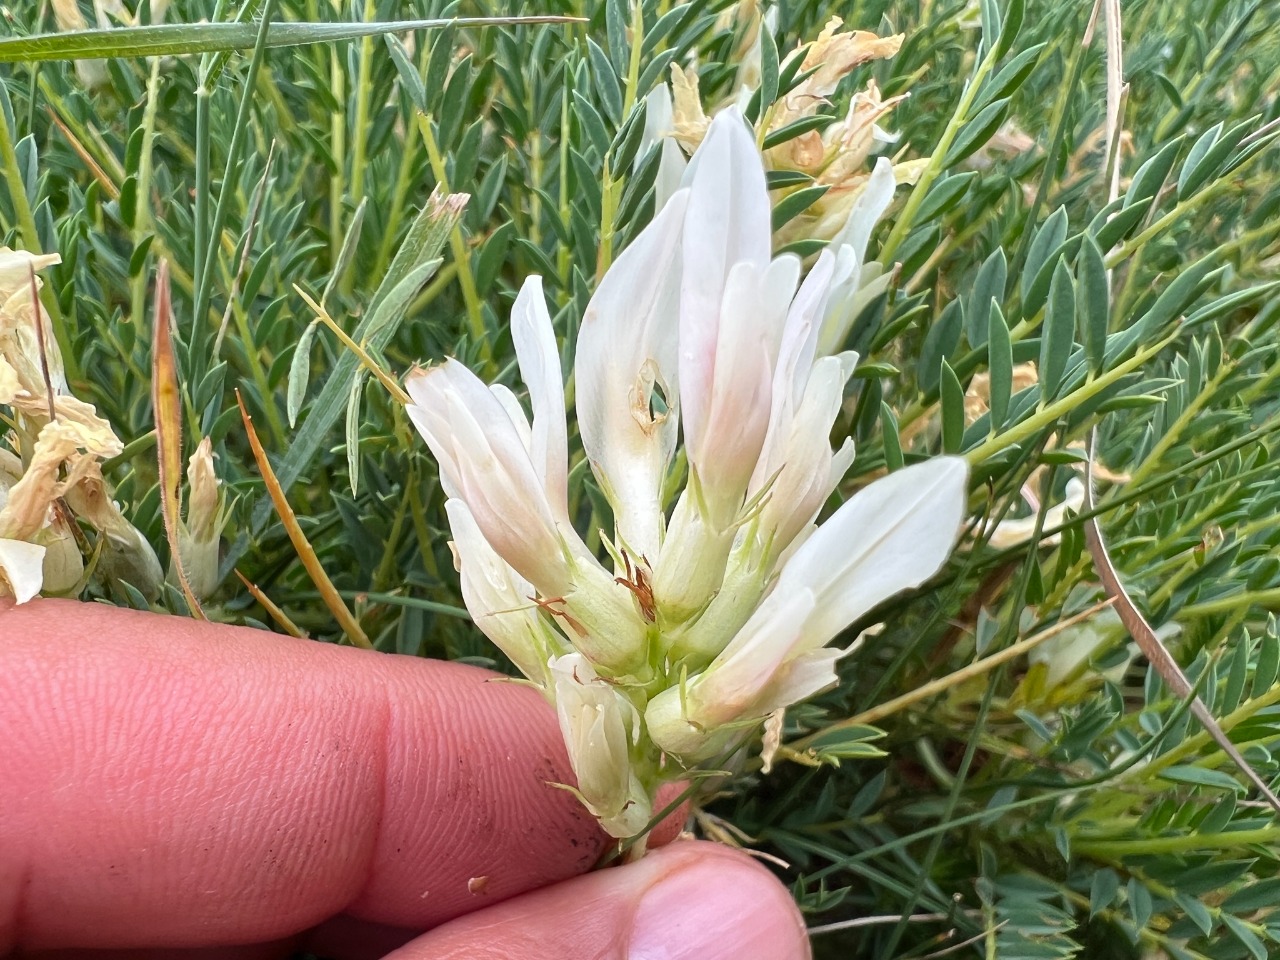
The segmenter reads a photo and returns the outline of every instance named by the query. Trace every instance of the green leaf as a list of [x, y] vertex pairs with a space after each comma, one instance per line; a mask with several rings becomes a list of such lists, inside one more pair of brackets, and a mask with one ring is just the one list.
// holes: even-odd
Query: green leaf
[[622, 172], [630, 170], [643, 137], [647, 114], [647, 103], [643, 100], [639, 100], [609, 146], [610, 170]]
[[1270, 281], [1218, 298], [1188, 316], [1183, 324], [1188, 328], [1215, 321], [1228, 314], [1258, 299], [1264, 298], [1280, 289], [1280, 281]]
[[1186, 184], [1189, 179], [1220, 137], [1224, 126], [1222, 122], [1218, 122], [1203, 133], [1192, 146], [1180, 172], [1177, 183], [1177, 196], [1179, 200], [1184, 199], [1188, 192]]
[[1005, 56], [1012, 47], [1020, 32], [1025, 16], [1025, 0], [1010, 0], [1004, 17], [995, 51], [996, 58]]
[[1201, 285], [1210, 274], [1218, 258], [1218, 252], [1214, 251], [1185, 269], [1163, 290], [1150, 309], [1134, 326], [1141, 325], [1143, 331], [1149, 335], [1154, 334], [1175, 318], [1201, 291]]
[[945, 453], [958, 453], [962, 448], [964, 431], [964, 391], [955, 373], [945, 359], [942, 359], [939, 385], [942, 419], [942, 445]]
[[760, 27], [760, 67], [761, 77], [759, 89], [760, 112], [768, 109], [777, 99], [779, 92], [779, 55], [776, 42], [766, 23], [762, 19]]
[[1114, 870], [1105, 867], [1096, 870], [1092, 877], [1090, 893], [1090, 918], [1094, 917], [1114, 903], [1119, 891], [1120, 881], [1118, 876]]
[[943, 166], [948, 168], [967, 158], [988, 141], [1005, 119], [1009, 98], [1005, 97], [992, 102], [978, 112], [976, 116], [964, 126], [956, 137], [944, 160]]
[[1141, 223], [1154, 202], [1154, 198], [1146, 198], [1126, 207], [1109, 219], [1097, 218], [1090, 224], [1089, 231], [1095, 237], [1098, 244], [1103, 250], [1108, 250], [1127, 237]]
[[800, 171], [778, 170], [772, 170], [767, 172], [766, 178], [768, 189], [772, 190], [809, 184], [813, 183], [813, 177]]
[[1172, 765], [1162, 770], [1159, 775], [1166, 780], [1214, 789], [1220, 789], [1243, 793], [1246, 789], [1240, 782], [1222, 771], [1190, 765]]
[[1224, 913], [1220, 915], [1224, 924], [1231, 932], [1245, 947], [1256, 960], [1267, 960], [1269, 954], [1266, 946], [1245, 922], [1228, 913]]
[[1127, 885], [1128, 903], [1131, 916], [1135, 925], [1140, 929], [1144, 929], [1149, 922], [1153, 911], [1153, 904], [1151, 895], [1147, 888], [1136, 878], [1131, 878]]
[[[1165, 145], [1157, 153], [1142, 164], [1134, 175], [1126, 192], [1124, 204], [1126, 208], [1132, 206], [1135, 202], [1154, 197], [1158, 194], [1170, 171], [1181, 147], [1183, 138], [1179, 136]], [[1100, 241], [1105, 250], [1109, 246]]]
[[833, 115], [819, 114], [814, 116], [804, 117], [770, 133], [764, 140], [763, 147], [766, 151], [787, 142], [808, 132], [816, 130], [823, 130], [837, 119]]
[[1227, 678], [1220, 698], [1215, 703], [1215, 709], [1222, 715], [1230, 714], [1239, 706], [1247, 678], [1249, 651], [1247, 643], [1240, 643], [1236, 647], [1227, 670]]
[[611, 144], [611, 137], [600, 114], [586, 97], [581, 92], [574, 90], [573, 95], [576, 116], [587, 142], [593, 146], [600, 157], [605, 156]]
[[817, 185], [797, 190], [783, 198], [774, 208], [772, 214], [772, 229], [776, 231], [810, 207], [828, 191], [829, 185]]
[[1260, 638], [1251, 688], [1252, 697], [1257, 698], [1267, 693], [1273, 688], [1280, 673], [1280, 638], [1266, 631]]
[[309, 381], [310, 368], [309, 357], [311, 345], [314, 338], [319, 320], [314, 320], [305, 327], [292, 356], [287, 381], [286, 409], [289, 424], [291, 428], [295, 427]]
[[359, 432], [361, 403], [367, 372], [366, 367], [361, 367], [352, 383], [346, 408], [345, 429], [345, 446], [351, 492], [354, 497], [358, 492], [359, 470]]
[[630, 56], [630, 45], [627, 39], [629, 21], [627, 0], [606, 0], [604, 6], [606, 35], [611, 65], [615, 75], [621, 75], [626, 71]]
[[[409, 275], [415, 275], [423, 282], [439, 262], [438, 255], [461, 217], [465, 198], [453, 196], [431, 198], [416, 217], [390, 266], [374, 294], [369, 311], [354, 332], [353, 339], [378, 351], [384, 348], [396, 331], [403, 316], [403, 306], [397, 315], [380, 314], [379, 308]], [[359, 366], [358, 357], [345, 349], [339, 353], [309, 416], [295, 435], [287, 453], [277, 468], [277, 480], [286, 492], [311, 462], [341, 413]], [[252, 530], [260, 530], [275, 509], [265, 493], [254, 508]], [[238, 541], [223, 564], [232, 564], [248, 545], [247, 540], [242, 544]], [[402, 287], [396, 298], [406, 307], [408, 302]]]
[[969, 186], [977, 178], [977, 173], [972, 171], [951, 175], [938, 180], [929, 191], [920, 207], [915, 219], [915, 223], [922, 224], [947, 212], [959, 203]]
[[988, 337], [987, 341], [989, 376], [989, 399], [990, 421], [993, 433], [1002, 428], [1007, 420], [1013, 382], [1013, 370], [1012, 347], [1009, 329], [997, 303], [991, 299], [988, 314]]
[[406, 92], [412, 104], [421, 112], [429, 112], [429, 105], [427, 101], [426, 88], [418, 70], [400, 39], [390, 33], [383, 37], [400, 80], [402, 89]]
[[1037, 230], [1029, 248], [1023, 268], [1021, 280], [1021, 294], [1024, 300], [1028, 298], [1037, 275], [1046, 264], [1051, 256], [1062, 244], [1067, 235], [1068, 217], [1065, 207], [1059, 206]]
[[[0, 62], [21, 62], [185, 55], [247, 49], [254, 46], [258, 30], [257, 23], [220, 22], [192, 24], [165, 24], [142, 27], [126, 27], [66, 32], [0, 39]], [[267, 48], [331, 42], [410, 31], [442, 29], [450, 26], [481, 27], [544, 23], [568, 23], [572, 18], [556, 16], [533, 16], [529, 17], [481, 17], [446, 19], [419, 19], [361, 23], [341, 22], [277, 22], [269, 25], [265, 40]]]
[[416, 266], [383, 298], [377, 302], [377, 306], [362, 326], [363, 337], [367, 339], [378, 338], [384, 327], [394, 327], [398, 325], [410, 303], [425, 283], [436, 271], [442, 262], [441, 258], [434, 258]]
[[589, 58], [595, 83], [594, 89], [599, 101], [616, 129], [622, 119], [623, 95], [618, 76], [608, 56], [596, 42], [588, 37], [587, 41]]
[[985, 86], [975, 105], [980, 107], [997, 99], [1011, 97], [1032, 73], [1037, 65], [1040, 56], [1047, 44], [1042, 42], [1023, 50], [1002, 67]]
[[1077, 273], [1079, 280], [1079, 296], [1077, 301], [1080, 339], [1084, 346], [1092, 370], [1096, 373], [1102, 371], [1110, 317], [1110, 301], [1107, 270], [1101, 249], [1093, 237], [1086, 234], [1077, 261]]
[[1174, 892], [1173, 900], [1180, 906], [1187, 915], [1205, 935], [1209, 934], [1215, 925], [1212, 916], [1206, 906], [1196, 897]]
[[356, 253], [368, 205], [368, 196], [362, 198], [349, 223], [336, 261], [324, 288], [320, 303], [326, 303], [333, 288], [349, 267]]
[[966, 336], [971, 347], [978, 348], [984, 344], [988, 335], [989, 316], [986, 307], [993, 299], [998, 303], [1003, 303], [1007, 278], [1007, 260], [1003, 248], [998, 247], [984, 262], [979, 270], [966, 303]]
[[1053, 275], [1042, 329], [1038, 370], [1042, 398], [1047, 403], [1053, 399], [1061, 382], [1074, 342], [1073, 338], [1076, 324], [1074, 282], [1065, 261], [1059, 261]]
[[1195, 193], [1200, 187], [1220, 173], [1228, 158], [1249, 131], [1256, 126], [1257, 118], [1253, 117], [1235, 125], [1224, 134], [1215, 137], [1206, 149], [1192, 160], [1196, 150], [1209, 134], [1222, 129], [1222, 123], [1217, 125], [1201, 137], [1193, 147], [1179, 175], [1177, 191], [1177, 196], [1180, 201]]
[[1275, 907], [1280, 901], [1280, 877], [1272, 877], [1264, 879], [1251, 881], [1228, 897], [1220, 904], [1224, 911], [1234, 914], [1250, 913], [1256, 910]]
[[959, 344], [962, 331], [964, 314], [962, 302], [958, 298], [947, 304], [926, 335], [917, 366], [917, 376], [921, 389], [927, 391], [933, 390], [938, 384], [939, 361], [951, 356]]
[[895, 413], [887, 404], [881, 401], [880, 418], [886, 469], [890, 472], [903, 468], [904, 463], [897, 419]]

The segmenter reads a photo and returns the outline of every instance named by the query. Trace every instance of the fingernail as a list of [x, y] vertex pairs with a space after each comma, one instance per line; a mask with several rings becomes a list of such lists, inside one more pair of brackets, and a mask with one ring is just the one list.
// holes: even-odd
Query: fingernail
[[787, 891], [763, 869], [748, 862], [718, 856], [686, 864], [663, 877], [642, 896], [634, 916], [627, 960], [745, 960], [762, 957], [771, 960], [807, 960], [810, 956], [807, 937], [798, 912]]

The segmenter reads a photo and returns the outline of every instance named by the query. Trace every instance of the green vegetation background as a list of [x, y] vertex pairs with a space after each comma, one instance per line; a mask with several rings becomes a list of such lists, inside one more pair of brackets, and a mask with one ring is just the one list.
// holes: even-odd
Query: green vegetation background
[[[773, 857], [809, 916], [818, 957], [921, 958], [975, 938], [956, 954], [995, 957], [1265, 957], [1280, 950], [1280, 827], [1240, 777], [1107, 618], [1091, 617], [1092, 652], [1062, 678], [1019, 655], [979, 663], [1103, 598], [1076, 520], [1004, 550], [983, 545], [982, 519], [1026, 514], [1019, 490], [1034, 472], [1049, 508], [1080, 468], [1079, 440], [1096, 423], [1101, 463], [1130, 480], [1104, 486], [1098, 510], [1123, 579], [1254, 767], [1271, 782], [1278, 776], [1280, 642], [1269, 612], [1280, 603], [1280, 467], [1271, 459], [1280, 377], [1276, 120], [1280, 113], [1280, 4], [1270, 0], [1124, 2], [1123, 200], [1104, 212], [1104, 42], [1084, 44], [1090, 1], [780, 3], [774, 46], [784, 57], [837, 13], [849, 26], [908, 35], [899, 55], [856, 72], [826, 112], [834, 116], [871, 76], [886, 95], [911, 92], [889, 119], [903, 157], [936, 157], [916, 192], [903, 188], [871, 251], [891, 240], [900, 280], [854, 326], [862, 364], [838, 429], [859, 444], [848, 492], [876, 471], [943, 450], [965, 452], [975, 466], [973, 534], [938, 580], [876, 615], [886, 626], [844, 661], [841, 688], [788, 715], [783, 741], [813, 748], [814, 766], [783, 759], [767, 777], [751, 771], [708, 807], [702, 830], [741, 832]], [[218, 621], [270, 622], [231, 570], [235, 567], [316, 639], [343, 637], [265, 497], [232, 393], [239, 389], [319, 559], [378, 649], [504, 666], [460, 608], [434, 465], [397, 406], [325, 329], [303, 336], [312, 315], [292, 286], [307, 290], [393, 370], [455, 354], [491, 379], [514, 379], [506, 310], [523, 276], [542, 273], [568, 357], [605, 235], [619, 248], [650, 216], [656, 152], [634, 164], [641, 102], [673, 58], [696, 56], [707, 101], [727, 97], [746, 37], [726, 4], [644, 0], [639, 36], [626, 4], [546, 1], [536, 12], [587, 16], [587, 24], [444, 29], [334, 41], [305, 28], [301, 46], [253, 48], [257, 17], [306, 23], [531, 13], [525, 4], [263, 0], [243, 6], [174, 0], [168, 22], [240, 21], [240, 32], [193, 25], [181, 38], [188, 51], [235, 43], [239, 51], [144, 58], [124, 31], [100, 41], [92, 88], [54, 46], [1, 41], [0, 224], [10, 245], [61, 251], [48, 293], [75, 390], [114, 424], [128, 447], [107, 469], [124, 510], [167, 561], [150, 401], [151, 286], [158, 257], [171, 261], [187, 437], [211, 436], [230, 501], [221, 587], [205, 606]], [[434, 187], [471, 194], [458, 228], [447, 236], [410, 229]], [[2, 29], [15, 39], [54, 29], [45, 3], [12, 4]], [[975, 375], [989, 376], [992, 412], [966, 425], [963, 396]], [[579, 460], [571, 494], [579, 518], [606, 510]], [[1034, 147], [1002, 152], [983, 145], [1009, 121], [1033, 138]], [[85, 594], [145, 607], [138, 590], [99, 580]], [[1114, 269], [1113, 303], [1098, 302], [1096, 249]], [[1038, 360], [1042, 382], [1016, 391], [1012, 363]], [[907, 701], [864, 724], [858, 715], [903, 695]], [[182, 594], [168, 587], [157, 605], [183, 613]]]

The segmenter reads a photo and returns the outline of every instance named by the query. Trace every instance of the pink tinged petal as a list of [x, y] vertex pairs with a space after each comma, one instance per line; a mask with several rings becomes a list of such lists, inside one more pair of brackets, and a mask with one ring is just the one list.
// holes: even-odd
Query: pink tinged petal
[[776, 259], [762, 272], [746, 262], [733, 266], [726, 284], [721, 312], [723, 320], [718, 335], [708, 396], [704, 398], [704, 416], [699, 423], [685, 418], [686, 442], [690, 463], [700, 478], [705, 499], [716, 509], [712, 514], [721, 525], [733, 521], [760, 455], [768, 428], [772, 405], [774, 369], [787, 308], [799, 278], [799, 259], [787, 256]]
[[489, 389], [502, 405], [532, 459], [533, 441], [533, 434], [530, 422], [519, 400], [511, 389], [503, 384], [492, 384]]
[[803, 397], [790, 422], [783, 424], [784, 433], [783, 446], [770, 452], [777, 458], [770, 464], [772, 484], [767, 500], [761, 508], [760, 536], [768, 539], [771, 557], [776, 558], [805, 526], [812, 522], [847, 468], [852, 455], [851, 440], [842, 449], [843, 470], [836, 474], [829, 437], [842, 405], [845, 386], [856, 364], [856, 354], [847, 353], [834, 357], [821, 358], [814, 367]]
[[763, 715], [806, 700], [835, 685], [839, 679], [835, 663], [849, 651], [835, 648], [822, 648], [798, 656], [785, 664], [775, 676], [766, 694], [756, 707]]
[[445, 504], [450, 526], [464, 601], [477, 627], [531, 680], [541, 685], [547, 682], [547, 662], [550, 656], [561, 652], [562, 645], [546, 625], [533, 601], [535, 588], [506, 563], [489, 544], [463, 500], [450, 499]]
[[577, 417], [584, 448], [593, 470], [614, 509], [619, 539], [634, 554], [656, 558], [662, 530], [662, 485], [678, 439], [677, 337], [680, 278], [680, 239], [689, 191], [680, 191], [612, 264], [587, 307], [578, 339], [575, 366]]
[[753, 136], [737, 108], [731, 108], [718, 114], [685, 173], [685, 182], [691, 192], [685, 223], [680, 311], [680, 379], [684, 402], [685, 431], [698, 434], [705, 420], [716, 363], [726, 283], [735, 264], [751, 264], [762, 271], [769, 262], [771, 246], [771, 211], [762, 161]]
[[835, 264], [834, 256], [824, 249], [790, 305], [782, 335], [773, 382], [769, 425], [764, 445], [748, 489], [749, 494], [757, 493], [781, 466], [782, 452], [789, 440], [795, 408], [801, 401], [813, 367], [819, 329], [819, 319], [825, 306]]
[[820, 648], [844, 628], [893, 594], [916, 586], [933, 576], [950, 555], [966, 513], [968, 467], [961, 457], [939, 457], [893, 472], [859, 492], [818, 528], [788, 560], [780, 574], [774, 593], [813, 589], [819, 601], [804, 630], [806, 649]]
[[802, 588], [786, 592], [776, 590], [769, 595], [724, 650], [697, 679], [689, 684], [686, 696], [689, 719], [709, 729], [740, 719], [762, 716], [771, 710], [766, 698], [773, 680], [786, 663], [806, 650], [806, 624], [815, 614], [815, 605], [820, 601], [812, 590]]
[[19, 604], [27, 602], [40, 592], [43, 582], [43, 566], [46, 550], [44, 546], [14, 539], [0, 539], [0, 588], [7, 588], [5, 592], [12, 595]]
[[559, 522], [568, 525], [567, 492], [568, 455], [563, 378], [558, 347], [543, 293], [541, 276], [529, 276], [524, 283], [512, 308], [511, 330], [522, 380], [528, 389], [533, 412], [531, 458], [540, 477], [553, 513]]
[[405, 408], [439, 462], [442, 482], [447, 491], [465, 501], [488, 542], [509, 563], [545, 595], [558, 596], [570, 587], [565, 538], [557, 529], [545, 491], [522, 440], [501, 401], [466, 367], [452, 359], [439, 366], [409, 375], [405, 386], [414, 402]]

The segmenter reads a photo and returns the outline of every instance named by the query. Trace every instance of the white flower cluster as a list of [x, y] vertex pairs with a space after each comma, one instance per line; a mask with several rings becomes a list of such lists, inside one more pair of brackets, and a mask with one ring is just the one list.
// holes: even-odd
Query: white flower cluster
[[603, 277], [582, 321], [575, 357], [577, 427], [591, 469], [613, 512], [613, 533], [601, 533], [607, 568], [574, 527], [568, 509], [568, 433], [560, 356], [539, 278], [529, 277], [512, 308], [511, 330], [533, 417], [505, 385], [487, 385], [455, 360], [409, 374], [410, 414], [438, 460], [465, 601], [478, 625], [555, 704], [582, 799], [613, 836], [631, 837], [646, 827], [657, 785], [731, 749], [769, 714], [833, 685], [841, 651], [826, 644], [887, 597], [933, 576], [950, 553], [965, 512], [967, 468], [959, 458], [936, 458], [899, 470], [860, 490], [819, 527], [814, 520], [853, 460], [850, 440], [834, 451], [829, 440], [857, 356], [822, 355], [821, 344], [843, 341], [871, 227], [889, 201], [854, 207], [850, 222], [804, 277], [799, 257], [771, 254], [771, 210], [761, 154], [738, 109], [716, 116], [672, 195]]

